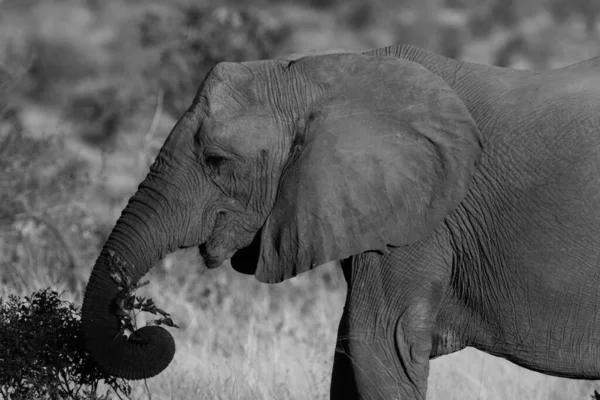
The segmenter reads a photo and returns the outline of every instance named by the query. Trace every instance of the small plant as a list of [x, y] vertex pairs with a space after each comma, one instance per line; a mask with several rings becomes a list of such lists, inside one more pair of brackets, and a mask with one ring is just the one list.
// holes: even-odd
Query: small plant
[[109, 250], [109, 255], [111, 259], [110, 266], [111, 270], [110, 275], [113, 280], [118, 286], [118, 293], [116, 301], [118, 307], [117, 314], [119, 318], [121, 329], [118, 334], [123, 334], [128, 336], [137, 329], [136, 322], [136, 316], [141, 312], [148, 312], [154, 315], [160, 314], [162, 317], [148, 322], [148, 324], [165, 325], [170, 327], [179, 328], [173, 321], [169, 313], [157, 307], [154, 303], [152, 299], [134, 295], [136, 290], [148, 284], [149, 280], [139, 283], [133, 283], [127, 271], [127, 263], [121, 260], [114, 252]]
[[[20, 298], [11, 294], [6, 302], [0, 298], [0, 394], [4, 400], [57, 399], [86, 400], [110, 399], [112, 394], [121, 399], [130, 395], [131, 388], [125, 380], [113, 377], [100, 370], [87, 356], [80, 332], [80, 310], [71, 303], [60, 299], [60, 294], [49, 289], [34, 292], [31, 296]], [[102, 394], [97, 394], [101, 381], [109, 388]]]

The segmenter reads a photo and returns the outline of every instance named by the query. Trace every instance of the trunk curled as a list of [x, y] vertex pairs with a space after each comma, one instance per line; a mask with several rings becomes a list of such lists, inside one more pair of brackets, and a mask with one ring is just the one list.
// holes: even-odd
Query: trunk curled
[[86, 290], [82, 311], [82, 325], [86, 346], [93, 359], [109, 374], [131, 380], [143, 379], [152, 377], [163, 371], [173, 359], [175, 351], [175, 341], [169, 332], [160, 326], [146, 326], [137, 330], [127, 337], [120, 333], [119, 321], [116, 314], [118, 307], [115, 301], [118, 293], [118, 286], [110, 275], [110, 261], [108, 256], [101, 255], [95, 265]]
[[122, 277], [135, 284], [147, 273], [151, 266], [166, 254], [182, 247], [196, 246], [202, 243], [201, 211], [194, 208], [196, 203], [202, 204], [202, 192], [208, 196], [213, 193], [202, 189], [204, 185], [197, 170], [192, 169], [197, 165], [188, 161], [195, 158], [192, 152], [194, 135], [198, 126], [195, 115], [190, 112], [180, 119], [162, 148], [147, 177], [140, 185], [119, 219], [96, 262], [86, 289], [82, 310], [82, 321], [83, 337], [92, 358], [105, 370], [112, 375], [129, 379], [142, 379], [155, 376], [165, 369], [174, 357], [175, 343], [169, 332], [159, 326], [148, 326], [135, 331], [128, 338], [121, 334], [117, 300], [120, 294], [118, 284], [113, 277], [116, 263], [123, 263]]
[[[160, 326], [147, 326], [135, 331], [128, 338], [121, 333], [120, 321], [117, 314], [118, 306], [119, 285], [112, 276], [117, 270], [116, 265], [121, 263], [123, 278], [128, 278], [131, 284], [136, 284], [160, 258], [176, 248], [182, 240], [175, 232], [169, 230], [168, 226], [180, 226], [177, 215], [167, 208], [159, 200], [161, 195], [154, 189], [148, 189], [147, 184], [143, 183], [144, 188], [136, 193], [119, 219], [95, 264], [86, 289], [82, 310], [82, 320], [83, 336], [87, 349], [94, 360], [111, 375], [133, 380], [148, 378], [156, 375], [165, 369], [174, 357], [175, 343], [170, 333]], [[163, 217], [174, 221], [171, 225], [163, 223]]]

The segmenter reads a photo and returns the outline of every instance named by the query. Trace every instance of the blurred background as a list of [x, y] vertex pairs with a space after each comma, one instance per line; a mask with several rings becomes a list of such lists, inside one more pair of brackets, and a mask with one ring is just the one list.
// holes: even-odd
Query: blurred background
[[[413, 44], [458, 59], [521, 69], [545, 69], [563, 66], [598, 55], [600, 40], [600, 0], [256, 0], [252, 1], [182, 0], [0, 0], [0, 295], [23, 294], [48, 286], [68, 291], [64, 295], [80, 304], [88, 274], [104, 240], [178, 117], [183, 113], [209, 68], [217, 62], [261, 59], [310, 50], [334, 48], [363, 49], [404, 43]], [[154, 398], [261, 399], [327, 399], [335, 337], [346, 288], [337, 266], [331, 264], [276, 286], [260, 285], [251, 277], [238, 275], [229, 268], [205, 271], [195, 251], [182, 251], [161, 261], [150, 273], [151, 284], [144, 292], [171, 313], [181, 329], [174, 332], [178, 350], [173, 364], [160, 376], [148, 381]], [[471, 349], [433, 361], [429, 399], [588, 399], [597, 383], [552, 378], [528, 371]], [[132, 398], [146, 398], [141, 386], [136, 386]]]

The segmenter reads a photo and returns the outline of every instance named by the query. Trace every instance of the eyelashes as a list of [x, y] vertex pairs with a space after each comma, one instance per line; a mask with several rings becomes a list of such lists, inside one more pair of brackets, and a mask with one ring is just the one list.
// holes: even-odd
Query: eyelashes
[[212, 146], [204, 151], [202, 154], [202, 161], [207, 170], [211, 172], [214, 175], [220, 175], [225, 173], [230, 174], [234, 172], [233, 170], [240, 167], [245, 164], [243, 157], [229, 151]]
[[229, 160], [225, 157], [221, 155], [206, 155], [205, 157], [205, 161], [207, 165], [211, 166], [215, 166], [217, 167], [222, 165], [228, 161]]
[[214, 174], [218, 175], [222, 173], [224, 168], [227, 166], [230, 160], [229, 158], [221, 154], [207, 153], [204, 157], [205, 163], [208, 169]]

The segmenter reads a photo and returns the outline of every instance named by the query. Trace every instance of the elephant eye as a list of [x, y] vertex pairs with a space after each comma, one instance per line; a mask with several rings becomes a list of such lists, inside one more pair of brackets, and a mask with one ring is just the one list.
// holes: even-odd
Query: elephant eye
[[220, 172], [220, 169], [227, 163], [228, 159], [228, 158], [222, 155], [218, 154], [206, 154], [205, 157], [205, 162], [207, 166], [211, 171], [216, 173]]
[[218, 166], [226, 161], [226, 158], [222, 156], [218, 155], [209, 155], [205, 157], [206, 164]]

